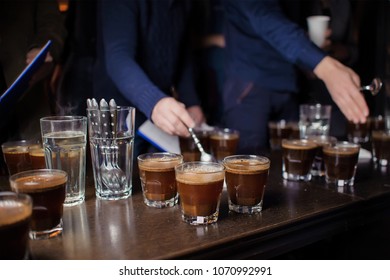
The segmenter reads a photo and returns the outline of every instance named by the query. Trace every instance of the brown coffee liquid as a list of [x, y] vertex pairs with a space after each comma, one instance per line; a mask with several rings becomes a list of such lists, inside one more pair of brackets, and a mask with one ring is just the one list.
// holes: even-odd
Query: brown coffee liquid
[[181, 181], [178, 178], [177, 182], [178, 190], [180, 194], [180, 203], [183, 213], [190, 216], [209, 216], [213, 214], [217, 211], [217, 207], [219, 202], [223, 186], [224, 180], [213, 181], [202, 183], [197, 184], [193, 182]]
[[10, 175], [14, 174], [31, 169], [31, 162], [30, 157], [28, 151], [28, 147], [17, 147], [13, 148], [7, 148], [3, 150], [5, 161], [7, 165]]
[[283, 143], [282, 146], [283, 159], [285, 166], [286, 171], [289, 173], [298, 175], [303, 176], [309, 173], [313, 164], [317, 149], [317, 145], [314, 143], [309, 141], [307, 142], [297, 142], [297, 144], [289, 144]]
[[324, 149], [323, 154], [325, 165], [327, 168], [327, 175], [331, 178], [336, 178], [342, 180], [348, 180], [352, 178], [355, 171], [355, 167], [358, 161], [359, 149], [354, 149], [350, 151], [342, 151], [334, 152]]
[[45, 169], [46, 167], [44, 151], [42, 150], [34, 150], [29, 152], [31, 163], [32, 169]]
[[229, 166], [229, 163], [225, 164], [226, 170], [225, 175], [227, 188], [231, 202], [236, 205], [245, 206], [253, 206], [259, 204], [263, 198], [264, 191], [267, 181], [269, 168], [269, 164], [265, 165], [253, 165], [250, 160], [239, 160], [240, 168], [234, 169]]
[[143, 162], [139, 164], [140, 175], [141, 181], [143, 185], [143, 191], [146, 198], [150, 200], [157, 201], [161, 201], [168, 200], [175, 197], [177, 193], [177, 190], [174, 167], [180, 163], [180, 160], [166, 161], [161, 161], [158, 159], [152, 159]]
[[29, 236], [29, 232], [31, 216], [31, 209], [20, 202], [9, 200], [2, 200], [0, 203], [0, 259], [4, 260], [7, 259], [11, 260], [14, 259], [22, 259], [25, 257]]
[[235, 134], [227, 135], [213, 134], [211, 135], [210, 136], [210, 144], [211, 152], [215, 157], [216, 159], [221, 161], [222, 160], [226, 157], [235, 154], [237, 150], [239, 140], [239, 136]]
[[385, 159], [390, 160], [390, 134], [385, 132], [386, 131], [373, 131], [372, 134], [372, 141], [374, 156], [378, 159]]
[[53, 228], [59, 224], [63, 214], [63, 204], [65, 200], [65, 195], [66, 177], [59, 175], [47, 173], [48, 174], [41, 174], [22, 177], [15, 180], [13, 188], [16, 188], [18, 192], [29, 194], [32, 198], [33, 202], [33, 209], [31, 225], [31, 229], [37, 231], [47, 230]]

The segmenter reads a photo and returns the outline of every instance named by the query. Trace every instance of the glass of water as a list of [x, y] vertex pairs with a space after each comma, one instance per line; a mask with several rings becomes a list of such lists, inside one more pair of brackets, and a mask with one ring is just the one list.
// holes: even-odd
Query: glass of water
[[300, 136], [301, 138], [305, 138], [309, 136], [320, 136], [324, 135], [328, 137], [330, 128], [331, 108], [331, 105], [311, 104], [301, 104], [300, 107], [300, 118], [299, 122]]
[[49, 169], [59, 169], [67, 172], [68, 176], [68, 180], [66, 186], [66, 196], [64, 204], [66, 206], [76, 205], [83, 202], [85, 198], [85, 183], [86, 161], [86, 146], [87, 124], [87, 118], [83, 116], [53, 116], [51, 117], [45, 117], [40, 119], [41, 131], [46, 164]]

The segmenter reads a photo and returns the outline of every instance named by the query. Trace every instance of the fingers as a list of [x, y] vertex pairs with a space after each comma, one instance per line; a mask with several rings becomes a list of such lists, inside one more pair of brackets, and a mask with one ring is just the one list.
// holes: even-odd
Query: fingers
[[369, 113], [369, 110], [365, 100], [359, 89], [360, 83], [360, 78], [353, 70], [345, 66], [332, 58], [326, 57], [319, 64], [314, 71], [319, 78], [323, 80], [327, 88], [333, 99], [347, 119], [356, 123], [360, 122], [364, 123]]
[[195, 124], [191, 117], [188, 113], [183, 104], [170, 97], [168, 97], [160, 100], [156, 105], [153, 110], [151, 118], [154, 123], [160, 128], [169, 134], [187, 137], [189, 136], [188, 128], [194, 126]]

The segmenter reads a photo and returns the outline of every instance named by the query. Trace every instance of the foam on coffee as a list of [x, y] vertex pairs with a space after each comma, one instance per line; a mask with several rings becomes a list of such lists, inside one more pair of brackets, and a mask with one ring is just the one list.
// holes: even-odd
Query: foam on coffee
[[343, 145], [339, 146], [328, 146], [323, 148], [323, 152], [327, 154], [342, 155], [342, 156], [345, 155], [346, 156], [355, 154], [360, 152], [359, 151], [360, 147], [359, 146], [355, 146], [349, 145], [351, 146], [346, 145]]
[[18, 178], [13, 182], [14, 186], [13, 188], [18, 190], [19, 192], [28, 193], [37, 192], [53, 188], [57, 188], [59, 185], [63, 185], [68, 181], [66, 176], [48, 173], [39, 174]]
[[28, 207], [23, 203], [19, 201], [5, 200], [0, 200], [0, 226], [3, 226], [13, 224], [26, 219], [31, 215], [32, 211], [31, 207]]
[[258, 159], [235, 159], [237, 160], [233, 160], [225, 161], [224, 163], [226, 170], [233, 173], [247, 174], [260, 172], [266, 170], [268, 170], [270, 166], [270, 162]]
[[240, 137], [236, 134], [223, 134], [215, 133], [210, 135], [210, 139], [217, 140], [232, 140], [237, 139]]
[[290, 140], [288, 141], [283, 141], [282, 143], [282, 147], [287, 149], [298, 150], [307, 150], [315, 148], [318, 146], [315, 142], [307, 140]]
[[147, 171], [153, 171], [155, 172], [173, 169], [174, 167], [180, 163], [181, 163], [181, 158], [163, 157], [161, 158], [154, 158], [142, 160], [142, 162], [139, 162], [139, 168], [144, 170]]
[[200, 165], [202, 166], [187, 167], [184, 172], [176, 173], [176, 177], [177, 181], [188, 184], [194, 185], [198, 185], [207, 183], [216, 182], [224, 179], [224, 172], [221, 172], [221, 167], [205, 165]]

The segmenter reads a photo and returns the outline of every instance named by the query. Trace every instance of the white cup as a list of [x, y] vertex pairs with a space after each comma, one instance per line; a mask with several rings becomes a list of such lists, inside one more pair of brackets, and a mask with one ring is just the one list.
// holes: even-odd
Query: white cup
[[309, 36], [312, 41], [319, 47], [320, 47], [324, 44], [326, 31], [329, 25], [330, 18], [329, 16], [315, 15], [317, 16], [313, 16], [307, 17], [307, 21]]

